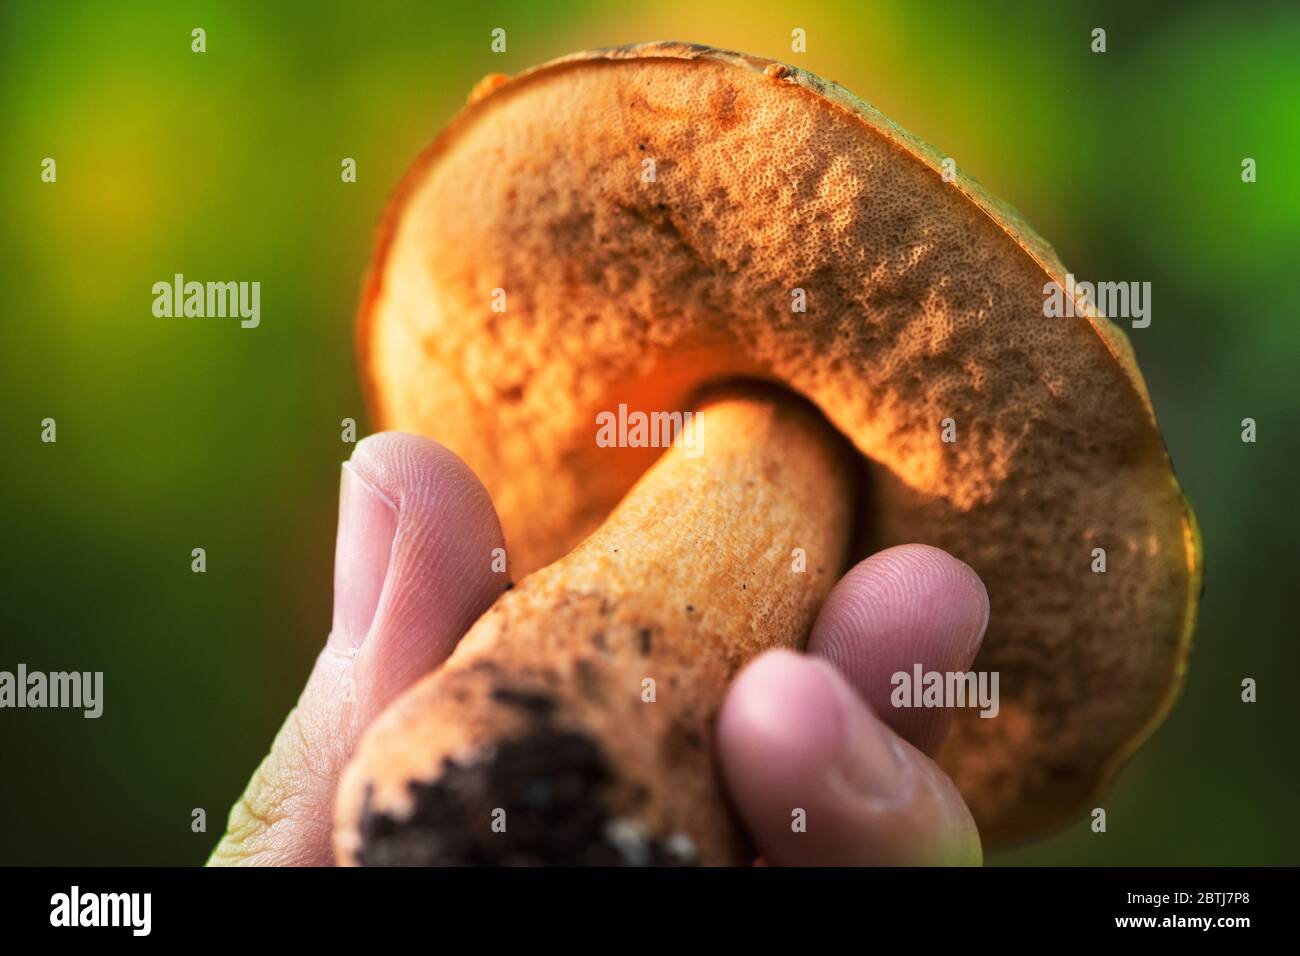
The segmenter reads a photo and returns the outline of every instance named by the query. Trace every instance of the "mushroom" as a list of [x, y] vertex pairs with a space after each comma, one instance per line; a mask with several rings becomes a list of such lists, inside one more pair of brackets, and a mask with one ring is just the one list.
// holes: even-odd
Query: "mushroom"
[[[969, 563], [985, 581], [992, 613], [976, 669], [1000, 674], [999, 715], [960, 711], [938, 758], [960, 788], [987, 843], [1014, 841], [1060, 826], [1084, 809], [1171, 707], [1188, 652], [1201, 580], [1199, 535], [1170, 463], [1126, 335], [1085, 302], [1069, 318], [1045, 316], [1044, 292], [1067, 281], [1058, 257], [1017, 215], [964, 176], [946, 182], [941, 155], [835, 84], [770, 60], [693, 45], [656, 43], [572, 55], [507, 80], [493, 76], [407, 174], [384, 220], [359, 315], [359, 351], [370, 404], [378, 424], [435, 437], [479, 473], [498, 507], [519, 585], [501, 596], [443, 665], [402, 695], [369, 729], [340, 785], [335, 844], [341, 863], [740, 862], [747, 856], [712, 767], [711, 725], [730, 677], [764, 647], [802, 645], [824, 595], [852, 560], [893, 543], [928, 542]], [[705, 451], [598, 445], [597, 417], [623, 406], [636, 411], [703, 409]]]

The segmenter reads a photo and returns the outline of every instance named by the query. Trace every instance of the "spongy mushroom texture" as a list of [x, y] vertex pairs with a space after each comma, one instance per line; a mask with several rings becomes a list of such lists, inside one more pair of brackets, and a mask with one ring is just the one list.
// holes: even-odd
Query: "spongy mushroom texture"
[[[686, 44], [652, 44], [569, 57], [498, 85], [463, 112], [410, 171], [389, 212], [362, 308], [359, 340], [373, 408], [381, 426], [428, 434], [455, 450], [483, 477], [501, 516], [516, 577], [555, 559], [592, 531], [661, 450], [598, 448], [596, 415], [626, 403], [631, 410], [687, 409], [700, 385], [739, 375], [773, 380], [811, 399], [872, 465], [859, 499], [871, 549], [920, 541], [946, 549], [978, 571], [990, 593], [991, 623], [975, 668], [1000, 672], [1000, 713], [990, 720], [962, 710], [940, 757], [967, 799], [986, 839], [998, 843], [1060, 825], [1080, 811], [1171, 705], [1186, 656], [1199, 584], [1199, 545], [1193, 520], [1170, 466], [1144, 386], [1123, 333], [1100, 317], [1045, 318], [1043, 287], [1066, 273], [1048, 246], [968, 179], [943, 182], [939, 156], [844, 90], [790, 67]], [[1094, 548], [1106, 549], [1106, 573], [1092, 571]], [[944, 419], [953, 419], [957, 441], [942, 441]], [[807, 311], [791, 308], [801, 288]]]

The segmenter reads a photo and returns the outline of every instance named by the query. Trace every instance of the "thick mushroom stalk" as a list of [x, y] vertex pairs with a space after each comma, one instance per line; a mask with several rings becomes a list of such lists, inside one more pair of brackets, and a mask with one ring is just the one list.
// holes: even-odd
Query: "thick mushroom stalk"
[[524, 579], [474, 626], [445, 665], [408, 691], [368, 732], [341, 785], [337, 830], [339, 861], [366, 864], [553, 864], [736, 863], [747, 851], [729, 816], [712, 760], [712, 724], [729, 680], [745, 661], [766, 648], [803, 646], [816, 611], [847, 562], [854, 468], [832, 429], [813, 410], [776, 392], [752, 390], [708, 402], [690, 448], [680, 440], [645, 475], [597, 532], [565, 558]]

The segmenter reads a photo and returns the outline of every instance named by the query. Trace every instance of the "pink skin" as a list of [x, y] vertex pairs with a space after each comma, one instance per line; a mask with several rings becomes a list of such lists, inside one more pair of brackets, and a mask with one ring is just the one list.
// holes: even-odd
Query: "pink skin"
[[[926, 670], [967, 670], [987, 624], [988, 604], [982, 583], [971, 569], [939, 549], [907, 544], [876, 554], [851, 569], [833, 590], [816, 622], [807, 654], [772, 651], [750, 663], [735, 680], [718, 719], [717, 744], [729, 793], [767, 862], [778, 865], [977, 864], [982, 860], [978, 833], [953, 784], [930, 759], [946, 732], [950, 712], [892, 708], [890, 675], [919, 663]], [[442, 446], [415, 436], [387, 432], [361, 441], [343, 470], [335, 570], [333, 629], [297, 704], [230, 816], [228, 829], [209, 862], [216, 865], [327, 865], [332, 863], [330, 832], [336, 783], [364, 728], [396, 695], [448, 656], [461, 636], [504, 588], [507, 576], [491, 572], [493, 548], [503, 547], [501, 529], [487, 493], [467, 466]]]
[[[988, 618], [988, 600], [981, 581], [969, 567], [941, 550], [922, 545], [906, 545], [888, 549], [858, 563], [834, 588], [815, 623], [807, 655], [773, 650], [748, 665], [735, 680], [719, 717], [718, 738], [724, 775], [731, 795], [768, 862], [779, 865], [874, 865], [979, 864], [983, 858], [975, 824], [952, 782], [931, 759], [947, 732], [951, 711], [893, 708], [891, 675], [920, 663], [925, 671], [968, 671], [981, 641]], [[801, 832], [795, 832], [796, 810], [803, 810]]]

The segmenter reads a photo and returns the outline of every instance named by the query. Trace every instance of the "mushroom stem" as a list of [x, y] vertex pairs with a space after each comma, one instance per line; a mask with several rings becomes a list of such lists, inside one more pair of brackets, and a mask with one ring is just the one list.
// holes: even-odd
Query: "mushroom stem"
[[838, 435], [806, 404], [778, 391], [746, 386], [704, 404], [701, 454], [679, 441], [646, 473], [600, 529], [569, 555], [523, 580], [478, 621], [447, 662], [405, 694], [369, 731], [342, 784], [338, 809], [340, 861], [368, 864], [617, 863], [739, 863], [749, 851], [729, 815], [713, 762], [713, 722], [730, 679], [745, 662], [767, 648], [803, 646], [822, 601], [846, 566], [851, 532], [852, 463]]

